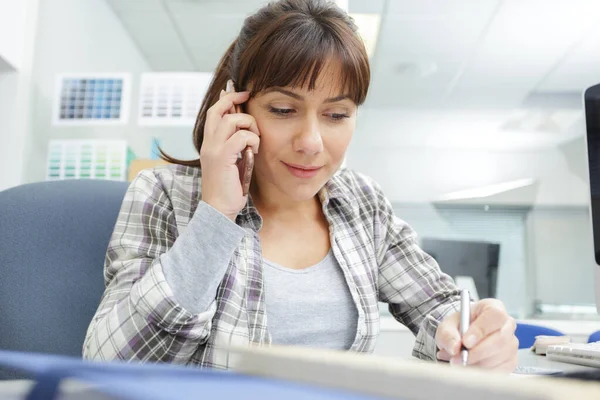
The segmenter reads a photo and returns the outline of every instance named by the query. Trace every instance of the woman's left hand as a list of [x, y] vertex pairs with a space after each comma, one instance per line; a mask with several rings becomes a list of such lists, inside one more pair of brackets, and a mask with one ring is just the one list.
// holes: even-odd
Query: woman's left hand
[[484, 299], [471, 304], [471, 323], [461, 342], [460, 327], [460, 313], [455, 313], [446, 317], [438, 327], [435, 338], [437, 346], [440, 350], [437, 355], [438, 360], [449, 361], [454, 364], [461, 364], [460, 350], [462, 343], [468, 350], [468, 364], [501, 371], [511, 372], [517, 367], [518, 341], [515, 335], [516, 323], [514, 319], [508, 315], [502, 302], [495, 299]]

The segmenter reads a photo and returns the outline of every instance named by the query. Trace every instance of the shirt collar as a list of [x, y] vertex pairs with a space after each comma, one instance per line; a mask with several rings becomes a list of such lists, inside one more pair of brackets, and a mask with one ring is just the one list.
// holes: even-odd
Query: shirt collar
[[[318, 195], [324, 210], [327, 209], [336, 208], [346, 214], [353, 215], [358, 215], [358, 204], [355, 200], [352, 192], [342, 178], [340, 170], [333, 175], [319, 191]], [[238, 214], [236, 221], [240, 226], [250, 226], [253, 230], [257, 231], [261, 229], [263, 222], [262, 218], [256, 208], [250, 195], [248, 195], [248, 199], [246, 205]]]
[[338, 206], [344, 213], [357, 215], [358, 211], [358, 203], [354, 197], [355, 197], [348, 185], [343, 179], [341, 175], [343, 170], [338, 170], [319, 192], [319, 197], [324, 208], [328, 208], [334, 206]]

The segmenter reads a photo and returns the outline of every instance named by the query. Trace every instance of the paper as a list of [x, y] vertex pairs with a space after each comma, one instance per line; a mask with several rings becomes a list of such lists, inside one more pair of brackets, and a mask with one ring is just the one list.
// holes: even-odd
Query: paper
[[472, 367], [460, 367], [430, 362], [402, 360], [355, 353], [281, 347], [235, 349], [237, 355], [233, 359], [234, 370], [247, 374], [285, 379], [336, 388], [350, 390], [354, 392], [405, 400], [457, 399], [466, 400], [503, 400], [507, 399], [518, 400], [600, 399], [600, 387], [597, 383], [574, 381], [554, 378], [516, 379], [507, 374], [496, 373]]

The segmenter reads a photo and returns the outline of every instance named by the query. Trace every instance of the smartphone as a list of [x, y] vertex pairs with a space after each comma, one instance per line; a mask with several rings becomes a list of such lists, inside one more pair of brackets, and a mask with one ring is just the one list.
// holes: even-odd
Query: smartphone
[[[254, 162], [254, 154], [251, 147], [247, 146], [241, 153], [238, 161], [238, 165], [240, 181], [243, 191], [243, 195], [247, 195], [249, 192], [250, 184], [253, 170]], [[232, 80], [228, 80], [226, 88], [226, 93], [234, 92], [235, 88]], [[242, 113], [241, 108], [239, 105], [235, 105], [235, 113]]]

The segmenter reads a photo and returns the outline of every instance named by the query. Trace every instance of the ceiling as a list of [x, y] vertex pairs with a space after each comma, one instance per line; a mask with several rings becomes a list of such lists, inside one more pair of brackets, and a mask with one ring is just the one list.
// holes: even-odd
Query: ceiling
[[[516, 112], [537, 108], [581, 111], [580, 95], [584, 88], [600, 81], [600, 1], [590, 0], [349, 0], [350, 12], [379, 13], [382, 17], [378, 42], [372, 61], [372, 83], [363, 114], [366, 120], [379, 120], [388, 109], [403, 110], [394, 114], [396, 125], [405, 114], [408, 122], [428, 121], [427, 113], [434, 111], [443, 116], [438, 118], [440, 124], [473, 122], [484, 119], [490, 132], [503, 132], [506, 138], [510, 129], [518, 135], [525, 135], [510, 122]], [[152, 68], [158, 71], [212, 71], [226, 48], [236, 36], [245, 17], [268, 1], [258, 0], [106, 0], [127, 29]], [[554, 143], [573, 138], [569, 128], [573, 118], [562, 118], [559, 128], [566, 136], [554, 133], [544, 137], [543, 144]], [[432, 142], [420, 124], [416, 124], [414, 141], [417, 145]], [[440, 131], [441, 125], [434, 127], [429, 120], [427, 132]], [[531, 106], [531, 99], [544, 99], [543, 105]], [[461, 114], [450, 118], [447, 113], [458, 108]], [[538, 132], [525, 140], [537, 142]], [[473, 121], [467, 115], [478, 115]]]

